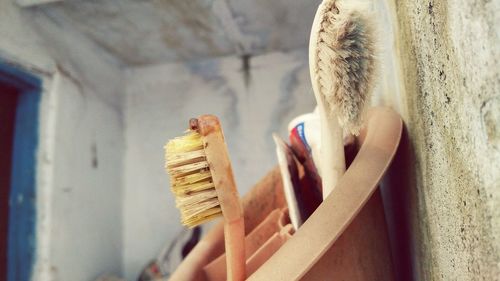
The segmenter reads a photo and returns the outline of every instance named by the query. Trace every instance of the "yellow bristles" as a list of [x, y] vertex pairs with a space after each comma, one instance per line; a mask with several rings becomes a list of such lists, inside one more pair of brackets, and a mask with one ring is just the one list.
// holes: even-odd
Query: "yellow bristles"
[[171, 189], [176, 198], [176, 207], [181, 211], [181, 224], [191, 227], [201, 224], [213, 218], [221, 215], [220, 205], [204, 151], [201, 135], [195, 131], [189, 130], [184, 136], [178, 137], [171, 140], [165, 145], [165, 157], [166, 161], [165, 168], [170, 177], [171, 185]]

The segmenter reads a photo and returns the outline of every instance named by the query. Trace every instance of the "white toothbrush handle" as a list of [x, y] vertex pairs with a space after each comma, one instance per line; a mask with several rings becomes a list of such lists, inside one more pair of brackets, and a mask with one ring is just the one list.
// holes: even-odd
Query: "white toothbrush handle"
[[346, 170], [343, 140], [343, 131], [336, 119], [335, 113], [328, 114], [324, 109], [324, 106], [320, 106], [321, 138], [321, 163], [323, 195], [323, 199], [326, 199], [327, 197], [335, 187]]

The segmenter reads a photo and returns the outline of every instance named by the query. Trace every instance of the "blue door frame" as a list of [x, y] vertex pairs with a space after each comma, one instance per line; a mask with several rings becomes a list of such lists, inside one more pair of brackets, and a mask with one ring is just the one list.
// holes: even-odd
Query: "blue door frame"
[[41, 80], [35, 76], [6, 63], [0, 61], [0, 82], [13, 86], [18, 90], [18, 99], [16, 111], [13, 149], [12, 154], [12, 166], [9, 201], [8, 248], [7, 281], [30, 281], [35, 260], [36, 240], [36, 154], [38, 143], [39, 106], [41, 97]]

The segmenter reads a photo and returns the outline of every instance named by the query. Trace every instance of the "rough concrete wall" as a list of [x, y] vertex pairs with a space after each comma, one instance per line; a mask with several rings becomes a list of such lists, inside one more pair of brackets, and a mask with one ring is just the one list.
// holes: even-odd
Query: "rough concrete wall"
[[414, 280], [500, 280], [500, 59], [499, 39], [500, 29], [500, 1], [393, 1], [399, 25], [399, 48], [406, 93], [404, 102], [406, 112], [404, 117], [415, 162], [415, 189], [411, 191], [415, 207], [410, 214], [413, 239], [414, 263]]
[[289, 53], [276, 53], [254, 57], [245, 63], [239, 57], [229, 57], [187, 64], [171, 64], [127, 70], [127, 95], [125, 112], [126, 140], [124, 214], [124, 273], [128, 281], [136, 278], [142, 266], [157, 255], [165, 242], [172, 241], [181, 228], [179, 214], [169, 187], [168, 177], [164, 170], [164, 145], [167, 140], [181, 134], [186, 128], [189, 118], [208, 113], [215, 114], [221, 118], [238, 188], [241, 193], [247, 192], [251, 186], [277, 163], [271, 132], [278, 132], [282, 137], [286, 137], [286, 127], [291, 118], [314, 109], [315, 102], [310, 86], [306, 50]]

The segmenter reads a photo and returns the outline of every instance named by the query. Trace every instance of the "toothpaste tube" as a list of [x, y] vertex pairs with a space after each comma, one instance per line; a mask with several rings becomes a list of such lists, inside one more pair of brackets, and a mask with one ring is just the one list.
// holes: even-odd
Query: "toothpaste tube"
[[301, 115], [295, 118], [289, 123], [288, 128], [290, 141], [294, 149], [298, 154], [299, 161], [302, 157], [302, 159], [308, 158], [306, 153], [312, 158], [318, 174], [321, 175], [320, 150], [321, 152], [320, 119], [317, 110], [316, 110], [311, 113]]
[[[288, 126], [289, 136], [292, 148], [297, 154], [298, 159], [302, 162], [304, 162], [306, 158], [312, 157], [313, 163], [318, 174], [320, 177], [322, 173], [321, 160], [321, 127], [319, 113], [318, 114], [317, 106], [313, 112], [301, 115], [293, 119]], [[352, 145], [354, 142], [354, 137], [344, 130], [344, 146]]]

